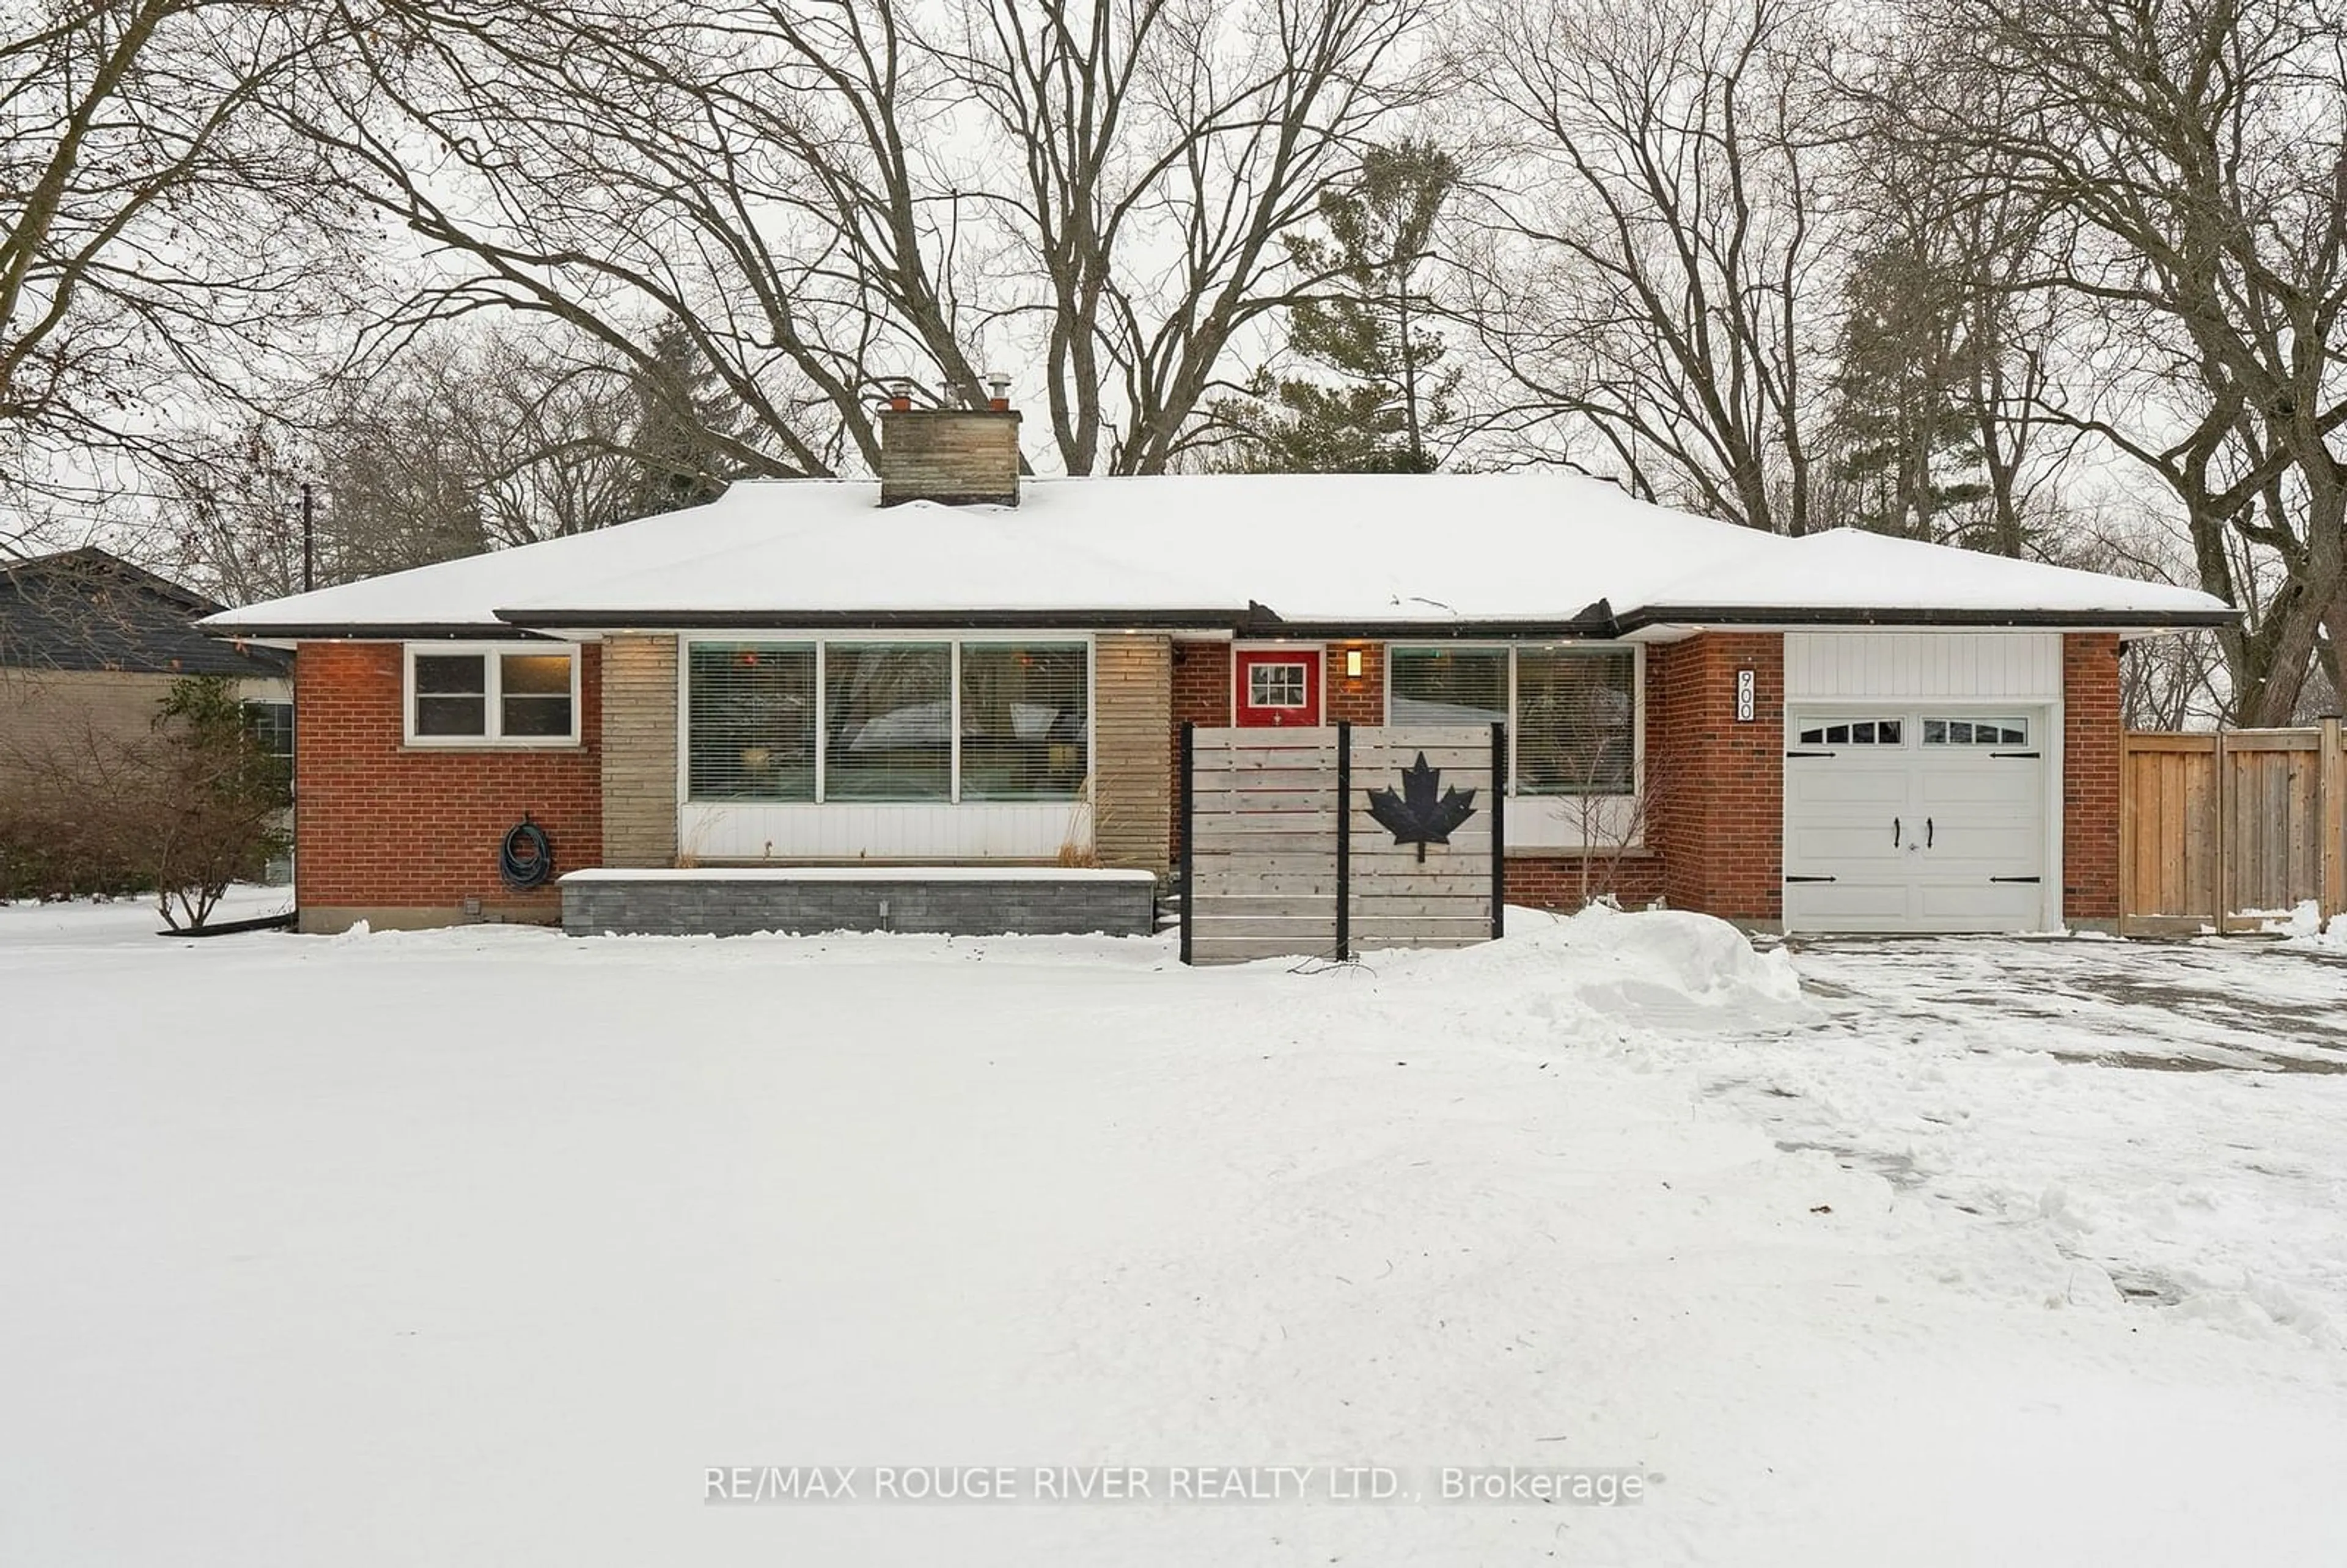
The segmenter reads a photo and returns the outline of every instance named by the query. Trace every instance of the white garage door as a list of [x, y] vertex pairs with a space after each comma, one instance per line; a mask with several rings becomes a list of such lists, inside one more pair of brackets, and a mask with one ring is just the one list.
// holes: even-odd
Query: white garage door
[[1786, 769], [1785, 915], [1788, 930], [1874, 932], [2025, 931], [2045, 927], [2046, 766], [2042, 745], [2045, 710], [1989, 712], [1890, 706], [1861, 714], [1847, 709], [1794, 714], [1788, 728]]

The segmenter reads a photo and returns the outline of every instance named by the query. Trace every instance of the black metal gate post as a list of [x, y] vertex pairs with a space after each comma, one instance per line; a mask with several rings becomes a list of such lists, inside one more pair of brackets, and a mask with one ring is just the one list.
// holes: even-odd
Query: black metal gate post
[[1194, 876], [1194, 723], [1185, 720], [1181, 726], [1179, 747], [1179, 815], [1181, 832], [1179, 867], [1182, 900], [1179, 927], [1179, 958], [1184, 965], [1192, 964], [1196, 892]]
[[1335, 952], [1339, 962], [1350, 958], [1349, 911], [1351, 747], [1352, 727], [1350, 721], [1339, 721], [1337, 726], [1336, 794], [1337, 797]]
[[1505, 722], [1491, 723], [1491, 936], [1495, 939], [1505, 935], [1505, 886], [1504, 882], [1505, 818], [1509, 763], [1509, 750]]

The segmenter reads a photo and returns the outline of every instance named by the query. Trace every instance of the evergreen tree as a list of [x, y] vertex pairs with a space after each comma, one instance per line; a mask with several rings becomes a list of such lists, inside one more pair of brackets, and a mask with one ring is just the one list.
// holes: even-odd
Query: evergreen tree
[[1963, 532], [1948, 514], [1985, 497], [1977, 415], [1968, 398], [1974, 381], [1966, 294], [1960, 282], [1911, 244], [1897, 243], [1862, 255], [1847, 287], [1847, 310], [1829, 423], [1836, 446], [1835, 471], [1852, 497], [1850, 520], [1866, 529], [1938, 541]]
[[1292, 266], [1318, 285], [1288, 313], [1288, 347], [1333, 380], [1262, 374], [1244, 399], [1225, 400], [1216, 416], [1241, 433], [1225, 451], [1225, 467], [1253, 472], [1430, 472], [1436, 465], [1429, 443], [1450, 420], [1449, 400], [1458, 375], [1438, 369], [1447, 346], [1426, 323], [1434, 312], [1420, 280], [1439, 218], [1460, 175], [1456, 161], [1430, 140], [1369, 149], [1351, 186], [1324, 193], [1318, 209], [1324, 236], [1291, 238], [1287, 243]]
[[680, 323], [669, 322], [654, 332], [651, 365], [635, 370], [632, 379], [639, 413], [630, 441], [630, 453], [641, 472], [630, 517], [649, 516], [702, 504], [722, 497], [736, 469], [726, 453], [727, 439], [743, 425], [743, 413]]

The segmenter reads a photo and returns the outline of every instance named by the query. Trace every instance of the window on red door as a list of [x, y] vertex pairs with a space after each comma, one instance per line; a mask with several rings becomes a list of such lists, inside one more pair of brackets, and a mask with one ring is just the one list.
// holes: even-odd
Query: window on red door
[[1266, 650], [1237, 651], [1234, 661], [1237, 686], [1234, 704], [1237, 723], [1243, 726], [1316, 725], [1319, 723], [1320, 682], [1318, 651]]

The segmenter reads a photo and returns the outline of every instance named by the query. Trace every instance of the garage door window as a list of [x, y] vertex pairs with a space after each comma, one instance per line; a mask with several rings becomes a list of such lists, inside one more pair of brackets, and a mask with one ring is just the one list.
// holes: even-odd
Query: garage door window
[[1818, 745], [1879, 745], [1896, 746], [1903, 744], [1903, 721], [1897, 719], [1876, 719], [1842, 722], [1806, 728], [1799, 733], [1800, 743]]
[[2019, 719], [1977, 720], [1927, 719], [1922, 722], [1923, 743], [1927, 745], [2023, 745], [2027, 743], [2026, 722]]

